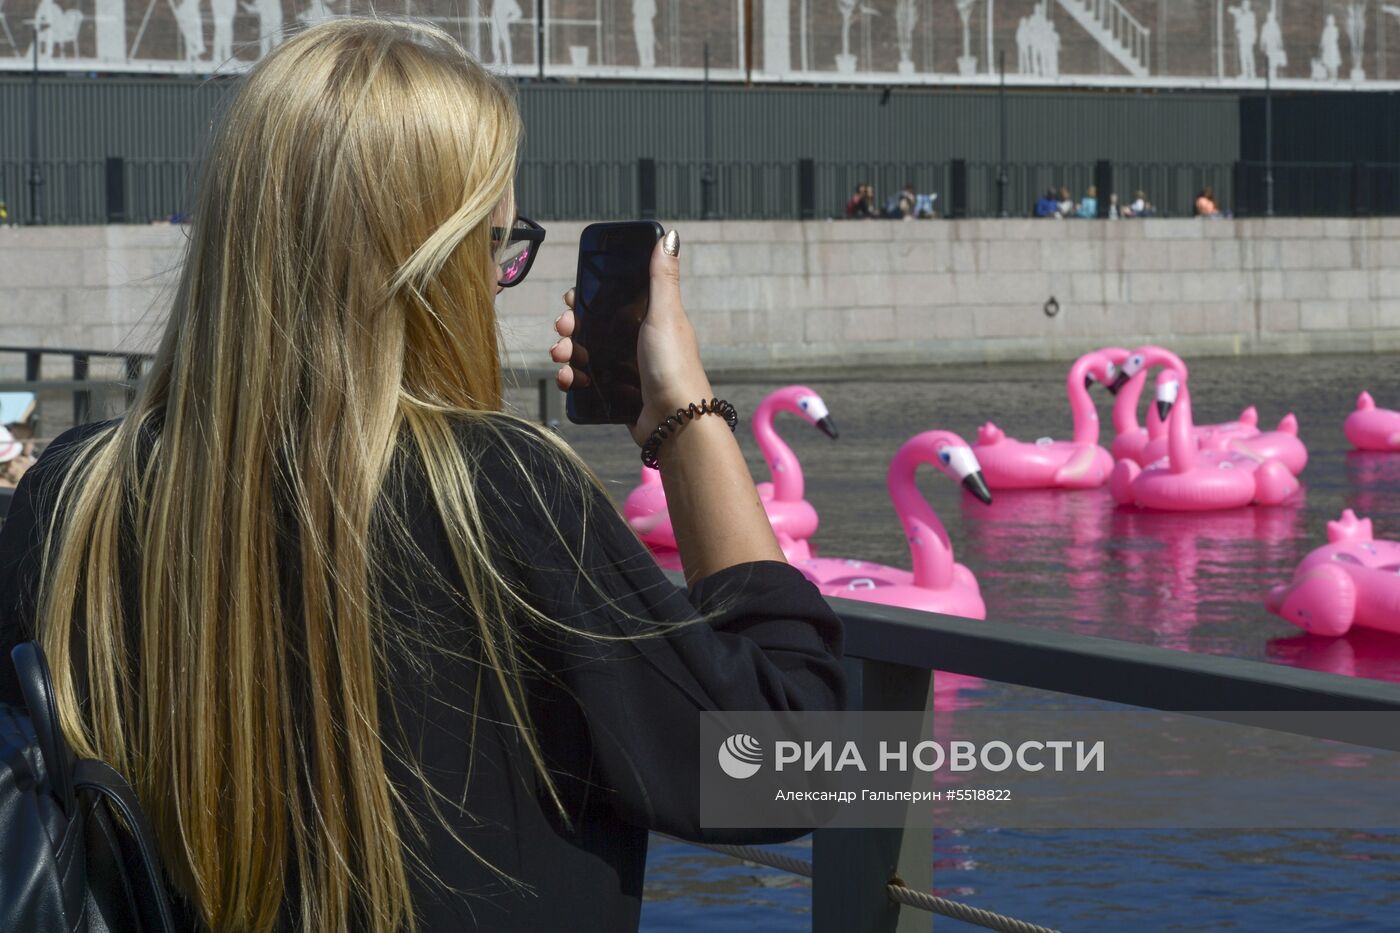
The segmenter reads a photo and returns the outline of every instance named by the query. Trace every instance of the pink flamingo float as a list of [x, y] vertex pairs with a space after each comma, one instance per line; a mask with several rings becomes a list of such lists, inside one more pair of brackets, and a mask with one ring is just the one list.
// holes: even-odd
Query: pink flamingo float
[[1298, 566], [1291, 583], [1273, 589], [1265, 600], [1269, 611], [1299, 626], [1311, 634], [1332, 636], [1343, 635], [1355, 625], [1400, 634], [1400, 542], [1374, 540], [1371, 519], [1360, 519], [1348, 508], [1337, 521], [1327, 523], [1328, 543], [1310, 552]]
[[1356, 409], [1347, 416], [1343, 427], [1345, 435], [1357, 450], [1384, 452], [1400, 452], [1400, 411], [1377, 408], [1372, 396], [1364, 390], [1358, 398]]
[[[798, 458], [774, 429], [774, 418], [780, 412], [791, 412], [811, 424], [833, 439], [839, 435], [821, 396], [807, 386], [793, 385], [773, 391], [757, 407], [752, 421], [754, 436], [772, 475], [772, 482], [757, 484], [760, 498], [787, 559], [793, 561], [812, 556], [808, 540], [819, 526], [816, 509], [804, 498], [804, 480]], [[679, 567], [674, 530], [671, 524], [660, 473], [643, 467], [640, 484], [629, 493], [623, 509], [625, 519], [663, 566], [674, 569]]]
[[[1115, 460], [1130, 459], [1142, 465], [1150, 464], [1164, 455], [1165, 444], [1161, 452], [1149, 458], [1144, 452], [1148, 445], [1166, 434], [1166, 419], [1176, 398], [1180, 376], [1170, 368], [1159, 369], [1155, 384], [1155, 404], [1148, 408], [1147, 423], [1145, 427], [1138, 422], [1137, 410], [1149, 369], [1143, 365], [1124, 383], [1121, 378], [1109, 389], [1116, 394], [1113, 415], [1115, 437], [1110, 448]], [[1242, 418], [1257, 417], [1252, 406], [1242, 414]], [[1242, 420], [1239, 424], [1253, 424]], [[1121, 390], [1114, 388], [1121, 385]]]
[[[1115, 428], [1123, 439], [1121, 443], [1115, 437], [1114, 454], [1116, 459], [1132, 459], [1142, 466], [1153, 463], [1165, 455], [1165, 443], [1151, 450], [1146, 449], [1150, 442], [1163, 434], [1175, 395], [1170, 383], [1185, 383], [1189, 373], [1184, 361], [1171, 350], [1155, 345], [1145, 345], [1134, 350], [1121, 364], [1115, 381], [1109, 388], [1118, 395], [1114, 410]], [[1193, 435], [1209, 444], [1258, 435], [1258, 413], [1254, 406], [1248, 406], [1235, 421], [1193, 426]], [[1154, 366], [1163, 366], [1173, 373], [1159, 373], [1156, 384], [1158, 390], [1155, 408], [1149, 410], [1148, 423], [1145, 429], [1138, 426], [1136, 408], [1145, 384], [1145, 373]]]
[[[1291, 411], [1281, 419], [1276, 429], [1269, 431], [1259, 431], [1257, 427], [1257, 412], [1251, 407], [1244, 412], [1239, 421], [1195, 428], [1193, 432], [1199, 449], [1221, 452], [1229, 451], [1260, 460], [1277, 460], [1296, 476], [1300, 474], [1308, 462], [1308, 449], [1298, 437], [1298, 421]], [[1150, 439], [1140, 452], [1137, 461], [1143, 465], [1154, 463], [1167, 455], [1168, 441], [1166, 425], [1158, 419], [1150, 419], [1148, 430]], [[1170, 411], [1180, 392], [1181, 376], [1168, 366], [1158, 373], [1155, 414]]]
[[1168, 511], [1203, 511], [1235, 508], [1251, 504], [1272, 505], [1282, 502], [1299, 489], [1298, 480], [1284, 465], [1274, 460], [1263, 460], [1234, 451], [1199, 450], [1193, 436], [1189, 389], [1183, 384], [1168, 423], [1168, 457], [1144, 469], [1132, 460], [1119, 460], [1113, 471], [1110, 488], [1115, 500], [1122, 505], [1134, 504], [1147, 508]]
[[1056, 441], [1048, 437], [1029, 443], [1010, 438], [991, 421], [979, 427], [977, 442], [971, 448], [981, 464], [987, 486], [992, 490], [1046, 488], [1096, 488], [1106, 483], [1113, 468], [1113, 456], [1099, 444], [1099, 419], [1087, 387], [1093, 380], [1114, 385], [1116, 368], [1109, 351], [1097, 350], [1082, 356], [1071, 366], [1065, 383], [1073, 419], [1072, 440]]
[[[1135, 374], [1125, 379], [1120, 375], [1108, 388], [1116, 396], [1112, 416], [1115, 435], [1110, 448], [1114, 460], [1131, 459], [1141, 462], [1140, 455], [1143, 448], [1150, 440], [1149, 432], [1154, 424], [1161, 421], [1156, 408], [1149, 408], [1149, 424], [1146, 428], [1139, 423], [1137, 411], [1145, 385], [1148, 371], [1146, 367], [1139, 367]], [[1124, 366], [1129, 354], [1124, 350], [1122, 358], [1114, 360], [1118, 367]]]
[[947, 431], [927, 431], [907, 440], [897, 451], [886, 474], [889, 493], [909, 545], [912, 572], [871, 562], [834, 558], [808, 558], [794, 563], [826, 595], [984, 620], [986, 612], [977, 579], [970, 569], [954, 560], [951, 542], [941, 521], [915, 485], [915, 472], [920, 465], [929, 464], [955, 479], [986, 504], [992, 501], [977, 458], [963, 439]]

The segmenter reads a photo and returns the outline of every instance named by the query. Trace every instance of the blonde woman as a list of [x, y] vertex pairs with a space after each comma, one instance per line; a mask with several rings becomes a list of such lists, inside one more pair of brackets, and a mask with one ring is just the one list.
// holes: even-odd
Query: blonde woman
[[[172, 885], [197, 923], [213, 931], [626, 930], [637, 928], [648, 829], [698, 837], [698, 720], [701, 709], [829, 709], [843, 703], [840, 623], [778, 550], [731, 432], [720, 416], [702, 415], [661, 444], [658, 457], [691, 589], [669, 585], [575, 454], [549, 434], [502, 414], [494, 292], [524, 275], [538, 228], [514, 220], [512, 182], [522, 124], [509, 94], [436, 27], [347, 18], [319, 25], [281, 45], [252, 72], [222, 119], [203, 170], [183, 269], [153, 371], [123, 419], [75, 430], [54, 443], [22, 482], [0, 539], [0, 642], [37, 637], [52, 663], [64, 730], [79, 753], [109, 760], [132, 780], [152, 818]], [[639, 344], [645, 411], [633, 435], [642, 440], [671, 410], [712, 396], [679, 295], [679, 238], [672, 232], [654, 255], [652, 306]], [[553, 357], [568, 358], [572, 316], [564, 313]], [[18, 699], [8, 672], [0, 696]]]

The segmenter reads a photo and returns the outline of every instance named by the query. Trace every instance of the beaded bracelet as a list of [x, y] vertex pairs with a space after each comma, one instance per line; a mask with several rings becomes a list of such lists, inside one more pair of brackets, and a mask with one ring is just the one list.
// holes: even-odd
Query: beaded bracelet
[[723, 416], [732, 432], [737, 427], [738, 413], [734, 406], [727, 401], [714, 398], [691, 404], [686, 408], [680, 409], [660, 423], [648, 438], [641, 450], [641, 460], [644, 465], [653, 469], [659, 469], [658, 454], [662, 442], [679, 431], [683, 424], [705, 414], [718, 414]]

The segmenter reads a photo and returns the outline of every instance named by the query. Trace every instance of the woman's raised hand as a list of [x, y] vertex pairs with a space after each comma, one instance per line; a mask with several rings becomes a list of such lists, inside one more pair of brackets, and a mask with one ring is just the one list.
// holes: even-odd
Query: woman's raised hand
[[[636, 424], [630, 426], [633, 437], [640, 446], [658, 424], [676, 410], [712, 397], [712, 389], [701, 362], [695, 333], [682, 304], [680, 289], [679, 234], [672, 229], [657, 245], [652, 254], [649, 310], [640, 328], [638, 340], [638, 362], [643, 402], [642, 412]], [[560, 338], [549, 352], [553, 361], [564, 364], [557, 374], [559, 388], [566, 391], [580, 375], [568, 363], [574, 352], [572, 337], [575, 325], [573, 310], [575, 293], [570, 289], [564, 296], [566, 310], [554, 323]]]
[[[683, 567], [689, 583], [734, 565], [751, 561], [784, 561], [734, 434], [721, 416], [697, 417], [664, 441], [659, 451], [662, 481]], [[679, 236], [673, 230], [658, 244], [651, 257], [650, 306], [638, 337], [638, 361], [644, 405], [638, 422], [629, 428], [638, 445], [643, 444], [657, 425], [677, 410], [714, 396], [701, 362], [696, 337], [682, 304], [680, 292]], [[567, 365], [575, 351], [571, 337], [575, 327], [573, 290], [565, 294], [566, 310], [554, 324], [560, 338], [550, 351], [553, 361], [563, 364], [556, 379], [564, 391], [585, 375]]]

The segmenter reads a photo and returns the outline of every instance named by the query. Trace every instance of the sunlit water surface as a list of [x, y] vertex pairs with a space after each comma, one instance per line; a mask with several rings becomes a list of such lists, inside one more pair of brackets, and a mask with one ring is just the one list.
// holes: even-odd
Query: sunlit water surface
[[[1003, 493], [985, 507], [933, 469], [920, 471], [920, 487], [948, 527], [958, 559], [977, 573], [991, 619], [1203, 653], [1226, 655], [1400, 682], [1400, 638], [1357, 631], [1340, 639], [1311, 638], [1264, 611], [1262, 598], [1311, 549], [1325, 542], [1325, 524], [1349, 507], [1374, 520], [1377, 536], [1400, 539], [1400, 456], [1350, 454], [1340, 425], [1364, 387], [1385, 407], [1400, 407], [1400, 359], [1380, 356], [1199, 360], [1190, 371], [1197, 422], [1228, 421], [1252, 403], [1268, 428], [1289, 410], [1297, 414], [1310, 453], [1302, 498], [1293, 505], [1200, 515], [1149, 514], [1115, 507], [1106, 491]], [[1068, 931], [1249, 930], [1400, 931], [1400, 833], [1116, 831], [1042, 832], [972, 831], [937, 834], [933, 890], [974, 904]], [[1034, 364], [890, 371], [824, 379], [819, 371], [798, 378], [822, 395], [842, 433], [833, 443], [792, 416], [780, 416], [778, 429], [803, 463], [807, 497], [820, 512], [817, 552], [909, 567], [907, 549], [887, 494], [884, 472], [898, 444], [919, 431], [945, 428], [973, 441], [979, 424], [992, 419], [1013, 438], [1067, 437], [1070, 425], [1062, 365]], [[800, 931], [810, 926], [810, 887], [791, 877], [661, 839], [653, 839], [642, 927], [650, 931]], [[619, 504], [637, 480], [637, 450], [622, 429], [565, 427], [566, 436], [603, 477]], [[748, 415], [768, 391], [796, 380], [718, 384], [717, 391]], [[962, 700], [985, 708], [1028, 697], [1028, 691], [985, 682]], [[755, 477], [768, 478], [745, 422], [739, 433]], [[1110, 398], [1096, 389], [1107, 444], [1111, 429]], [[938, 930], [973, 929], [940, 918]], [[804, 858], [806, 841], [786, 847]]]

